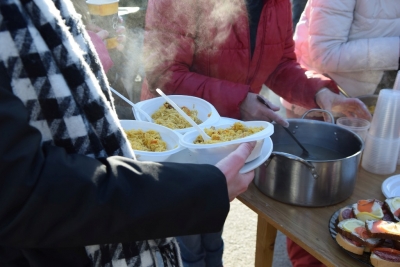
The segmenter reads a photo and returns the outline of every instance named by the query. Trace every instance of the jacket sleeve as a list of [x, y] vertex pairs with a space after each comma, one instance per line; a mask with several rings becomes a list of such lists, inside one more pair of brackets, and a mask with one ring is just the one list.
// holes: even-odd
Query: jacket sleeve
[[[282, 34], [285, 38], [283, 55], [278, 65], [273, 72], [267, 79], [265, 83], [269, 88], [289, 102], [295, 104], [308, 108], [313, 108], [318, 107], [314, 99], [315, 94], [325, 86], [335, 93], [339, 92], [335, 83], [328, 78], [318, 73], [312, 72], [300, 67], [295, 54], [294, 49], [293, 32], [292, 28], [291, 5], [286, 0], [286, 11], [281, 15], [285, 15], [286, 19], [286, 30]], [[284, 28], [281, 24], [280, 27]], [[268, 29], [266, 31], [268, 34]]]
[[199, 233], [214, 232], [221, 230], [229, 209], [229, 200], [224, 175], [213, 165], [139, 162], [118, 156], [100, 159], [95, 159], [75, 154], [67, 154], [63, 148], [49, 145], [41, 146], [41, 134], [28, 123], [29, 115], [22, 102], [11, 91], [9, 81], [0, 65], [0, 245], [9, 247], [30, 248], [71, 247], [95, 244], [125, 242]]
[[219, 79], [199, 74], [191, 70], [195, 50], [194, 39], [197, 31], [206, 29], [197, 29], [197, 25], [196, 20], [198, 8], [192, 5], [199, 4], [198, 1], [178, 1], [180, 4], [174, 4], [175, 0], [163, 1], [149, 0], [146, 15], [146, 30], [144, 44], [144, 52], [146, 60], [146, 77], [150, 91], [157, 95], [154, 90], [159, 87], [168, 94], [177, 94], [197, 96], [206, 100], [213, 104], [219, 112], [221, 116], [226, 116], [236, 118], [240, 118], [240, 105], [247, 95], [250, 90], [250, 86]]
[[352, 27], [353, 21], [354, 11], [356, 7], [357, 0], [338, 0], [334, 1], [314, 0], [311, 7], [309, 22], [309, 54], [315, 68], [323, 72], [352, 72], [370, 70], [397, 70], [399, 62], [399, 36], [391, 37], [363, 38], [350, 40], [348, 37]]

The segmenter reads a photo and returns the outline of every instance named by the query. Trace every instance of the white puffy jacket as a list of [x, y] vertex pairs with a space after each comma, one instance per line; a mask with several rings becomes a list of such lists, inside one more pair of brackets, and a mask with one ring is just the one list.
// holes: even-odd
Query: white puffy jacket
[[305, 68], [326, 74], [331, 77], [334, 81], [352, 96], [357, 96], [367, 94], [373, 94], [382, 77], [384, 70], [397, 70], [399, 66], [400, 37], [400, 0], [309, 0], [306, 7], [296, 28], [294, 39], [296, 43], [295, 50], [298, 60]]

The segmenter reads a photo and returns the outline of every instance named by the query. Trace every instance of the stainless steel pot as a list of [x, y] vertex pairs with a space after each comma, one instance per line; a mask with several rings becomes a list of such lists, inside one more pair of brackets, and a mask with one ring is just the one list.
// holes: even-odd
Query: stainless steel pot
[[[331, 123], [313, 120], [303, 119], [307, 114], [301, 119], [288, 119], [290, 124], [289, 128], [303, 145], [310, 151], [311, 155], [320, 149], [309, 149], [310, 146], [333, 152], [334, 154], [328, 153], [329, 157], [324, 159], [324, 152], [316, 158], [306, 159], [299, 157], [302, 151], [280, 125], [274, 124], [274, 133], [271, 137], [274, 145], [274, 151], [266, 162], [255, 170], [255, 177], [254, 182], [260, 191], [272, 198], [285, 203], [302, 206], [316, 207], [333, 205], [347, 199], [353, 193], [362, 151], [364, 147], [363, 140], [355, 133]], [[300, 153], [287, 153], [280, 151], [276, 151], [276, 147], [284, 147], [288, 146], [290, 151], [294, 151], [295, 146]]]

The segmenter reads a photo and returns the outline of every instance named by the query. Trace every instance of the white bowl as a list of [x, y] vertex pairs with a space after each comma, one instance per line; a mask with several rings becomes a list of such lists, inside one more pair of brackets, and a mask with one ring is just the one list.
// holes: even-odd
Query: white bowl
[[[215, 164], [237, 148], [241, 143], [253, 141], [257, 141], [256, 146], [246, 161], [246, 163], [251, 161], [255, 159], [260, 156], [263, 145], [265, 139], [273, 134], [274, 128], [272, 124], [268, 122], [264, 121], [239, 121], [247, 127], [264, 127], [263, 130], [252, 135], [242, 138], [226, 142], [217, 143], [213, 144], [195, 144], [193, 143], [196, 138], [199, 134], [196, 130], [185, 133], [181, 139], [180, 142], [182, 146], [187, 148], [195, 155], [197, 163], [210, 164]], [[229, 128], [234, 122], [229, 123], [224, 123], [219, 125], [213, 126], [218, 129], [223, 128]], [[202, 127], [203, 129], [210, 127]]]
[[[198, 118], [203, 122], [198, 126], [208, 126], [213, 124], [217, 122], [220, 118], [219, 114], [212, 104], [200, 98], [191, 96], [183, 95], [168, 95], [179, 107], [185, 106], [190, 109], [196, 109], [198, 112]], [[136, 103], [136, 106], [151, 116], [155, 112], [167, 101], [163, 97], [158, 97]], [[138, 112], [133, 108], [132, 108], [135, 118], [140, 121], [146, 121], [146, 118]], [[175, 129], [173, 130], [179, 133], [182, 134], [195, 129], [193, 127], [189, 127], [184, 129]]]
[[151, 161], [160, 162], [165, 161], [172, 155], [184, 149], [180, 144], [180, 139], [181, 135], [177, 133], [166, 127], [152, 123], [148, 122], [133, 120], [120, 120], [121, 125], [124, 130], [144, 130], [142, 131], [154, 130], [160, 133], [162, 140], [166, 142], [167, 146], [167, 150], [162, 152], [153, 152], [147, 151], [133, 150], [136, 156], [139, 161]]

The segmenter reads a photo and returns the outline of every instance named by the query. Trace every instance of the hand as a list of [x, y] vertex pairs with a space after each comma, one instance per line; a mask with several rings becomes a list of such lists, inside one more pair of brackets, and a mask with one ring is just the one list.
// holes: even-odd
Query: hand
[[[126, 34], [125, 36], [126, 28], [120, 24], [124, 23], [121, 17], [118, 17], [118, 25], [115, 31], [117, 35], [117, 38], [118, 44], [116, 48], [120, 51], [122, 51], [126, 42]], [[94, 24], [90, 24], [85, 26], [88, 31], [90, 31], [95, 32], [98, 36], [100, 39], [104, 40], [108, 38], [110, 34], [107, 30], [105, 30]]]
[[347, 98], [342, 95], [336, 94], [329, 90], [324, 90], [316, 94], [316, 102], [319, 107], [325, 110], [334, 112], [341, 113], [348, 117], [356, 117], [365, 119], [369, 120], [373, 119], [368, 109], [362, 101], [356, 98]]
[[248, 93], [245, 100], [243, 102], [240, 107], [241, 116], [243, 121], [259, 120], [270, 121], [268, 122], [274, 121], [279, 124], [285, 127], [288, 127], [288, 122], [283, 118], [275, 112], [280, 110], [280, 108], [272, 103], [268, 100], [264, 98], [264, 99], [268, 104], [271, 107], [269, 108], [258, 100], [257, 99], [257, 94], [252, 93]]
[[226, 177], [229, 197], [230, 201], [234, 200], [240, 194], [247, 190], [248, 186], [254, 178], [254, 170], [244, 174], [240, 174], [239, 171], [244, 165], [246, 160], [253, 150], [257, 142], [241, 143], [238, 148], [216, 164], [216, 165]]

